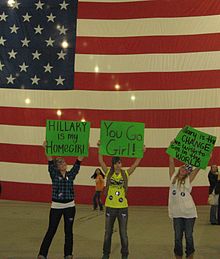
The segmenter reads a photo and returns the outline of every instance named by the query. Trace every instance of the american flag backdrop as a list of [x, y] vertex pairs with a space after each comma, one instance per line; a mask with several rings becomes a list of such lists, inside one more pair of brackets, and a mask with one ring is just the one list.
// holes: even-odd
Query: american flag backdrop
[[[85, 159], [75, 182], [76, 188], [76, 199], [78, 203], [91, 203], [94, 187], [94, 183], [90, 178], [98, 164], [96, 144], [99, 138], [100, 120], [135, 121], [145, 123], [145, 143], [147, 150], [141, 164], [130, 178], [128, 197], [131, 205], [166, 205], [167, 201], [169, 180], [168, 173], [168, 158], [165, 151], [170, 142], [184, 125], [188, 125], [216, 136], [217, 140], [211, 163], [218, 164], [220, 155], [219, 143], [220, 109], [220, 0], [154, 0], [150, 1], [110, 0], [82, 0], [78, 2], [71, 0], [2, 0], [0, 4], [0, 147], [0, 180], [2, 184], [1, 198], [37, 201], [50, 201], [51, 184], [47, 171], [47, 162], [41, 145], [45, 137], [46, 119], [83, 120], [91, 122], [90, 150], [89, 157]], [[207, 199], [207, 169], [199, 174], [194, 183], [193, 195], [197, 204], [205, 204]], [[128, 166], [132, 163], [132, 159], [124, 158], [123, 165]], [[73, 158], [67, 157], [67, 162], [71, 165]], [[110, 160], [106, 157], [107, 165]]]

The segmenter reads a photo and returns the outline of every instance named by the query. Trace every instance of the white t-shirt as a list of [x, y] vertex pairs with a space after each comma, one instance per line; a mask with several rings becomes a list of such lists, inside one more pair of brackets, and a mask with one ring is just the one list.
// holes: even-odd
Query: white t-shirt
[[197, 213], [195, 204], [190, 193], [191, 193], [192, 187], [188, 176], [187, 178], [186, 176], [185, 183], [178, 186], [178, 181], [177, 179], [175, 184], [171, 184], [176, 174], [173, 174], [172, 178], [171, 179], [169, 193], [169, 201], [168, 205], [169, 215], [170, 218], [180, 218], [178, 217], [187, 218], [193, 218], [197, 217]]
[[75, 205], [74, 199], [73, 201], [66, 203], [61, 203], [52, 201], [51, 208], [56, 209], [63, 209], [71, 207], [74, 207]]

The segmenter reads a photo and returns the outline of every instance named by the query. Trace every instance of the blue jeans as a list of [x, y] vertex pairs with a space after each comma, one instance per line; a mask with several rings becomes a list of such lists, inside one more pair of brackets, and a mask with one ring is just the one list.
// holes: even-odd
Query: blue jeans
[[174, 251], [175, 255], [180, 256], [184, 255], [183, 254], [183, 244], [182, 246], [183, 233], [185, 233], [186, 245], [186, 257], [188, 257], [192, 254], [193, 254], [195, 250], [194, 247], [193, 234], [193, 230], [195, 222], [195, 218], [173, 218], [173, 225], [175, 233], [175, 246]]
[[128, 237], [127, 232], [128, 212], [128, 208], [111, 208], [107, 207], [106, 210], [105, 232], [103, 248], [103, 254], [107, 256], [110, 254], [111, 248], [111, 242], [113, 230], [114, 223], [117, 217], [118, 220], [121, 243], [121, 252], [122, 256], [128, 256], [129, 253], [128, 248]]
[[[101, 191], [96, 191], [93, 197], [93, 208], [96, 209], [99, 204], [100, 210], [104, 209], [103, 208], [103, 207], [101, 199]], [[98, 205], [97, 203], [98, 201]]]
[[217, 214], [218, 206], [216, 205], [212, 205], [210, 209], [210, 223], [217, 224], [218, 222], [217, 218]]

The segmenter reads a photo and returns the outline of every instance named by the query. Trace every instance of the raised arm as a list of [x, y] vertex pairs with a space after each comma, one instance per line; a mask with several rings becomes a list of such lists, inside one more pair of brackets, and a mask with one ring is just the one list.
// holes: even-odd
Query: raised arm
[[192, 182], [194, 180], [200, 169], [201, 168], [195, 168], [192, 172], [189, 177], [190, 182]]
[[72, 176], [73, 180], [74, 180], [76, 176], [79, 172], [81, 163], [83, 161], [84, 157], [82, 156], [78, 156], [73, 166], [68, 173], [68, 176]]
[[57, 172], [57, 169], [53, 160], [52, 156], [47, 156], [46, 151], [46, 146], [47, 144], [46, 139], [43, 143], [44, 151], [45, 149], [45, 154], [47, 158], [48, 162], [48, 171], [50, 174], [51, 179], [53, 179], [55, 176]]
[[[67, 175], [72, 177], [73, 179], [73, 181], [78, 173], [79, 173], [81, 162], [83, 160], [83, 157], [78, 157], [75, 162], [73, 166], [70, 170]], [[80, 160], [81, 158], [82, 160]]]
[[[77, 159], [78, 161], [82, 162], [84, 158], [83, 156], [78, 156]], [[88, 145], [88, 148], [90, 148], [90, 142]]]
[[137, 158], [135, 161], [127, 171], [129, 175], [131, 175], [139, 164], [141, 160], [141, 158]]
[[173, 175], [175, 171], [175, 167], [174, 158], [170, 156], [169, 157], [169, 172], [170, 180]]
[[46, 139], [43, 143], [44, 151], [45, 149], [45, 154], [47, 158], [48, 161], [52, 161], [54, 159], [50, 156], [47, 156], [46, 152], [46, 148], [47, 144]]
[[78, 156], [77, 159], [78, 161], [82, 162], [84, 158], [83, 156]]
[[[189, 177], [191, 183], [193, 180], [194, 180], [200, 170], [200, 168], [195, 168], [192, 172]], [[211, 160], [212, 157], [212, 153], [211, 151], [210, 158]]]
[[100, 142], [99, 140], [97, 144], [98, 148], [98, 157], [99, 163], [101, 167], [105, 174], [106, 174], [108, 169], [103, 159], [103, 155], [101, 154], [100, 153]]
[[[137, 158], [135, 161], [127, 171], [129, 175], [131, 175], [139, 164], [142, 159], [143, 158]], [[143, 150], [144, 154], [146, 152], [146, 148], [144, 145]]]
[[102, 156], [99, 152], [98, 157], [99, 163], [104, 173], [106, 174], [108, 169], [103, 159], [103, 154]]

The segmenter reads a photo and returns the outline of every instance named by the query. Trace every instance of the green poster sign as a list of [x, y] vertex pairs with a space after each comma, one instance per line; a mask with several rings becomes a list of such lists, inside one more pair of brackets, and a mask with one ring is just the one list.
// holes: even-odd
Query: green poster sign
[[107, 121], [101, 121], [100, 144], [100, 153], [104, 155], [113, 156], [129, 157], [142, 158], [143, 156], [144, 134], [144, 123], [127, 122]]
[[214, 147], [216, 141], [216, 137], [203, 132], [197, 130], [189, 126], [185, 126], [178, 134], [174, 142], [170, 144], [169, 148], [166, 151], [166, 153], [179, 160], [187, 164], [191, 164], [191, 165], [199, 168], [204, 169], [206, 168], [210, 159], [210, 155]]
[[47, 120], [46, 125], [46, 139], [47, 143], [46, 152], [48, 156], [88, 156], [89, 139], [90, 129], [90, 122], [69, 121], [59, 120]]

